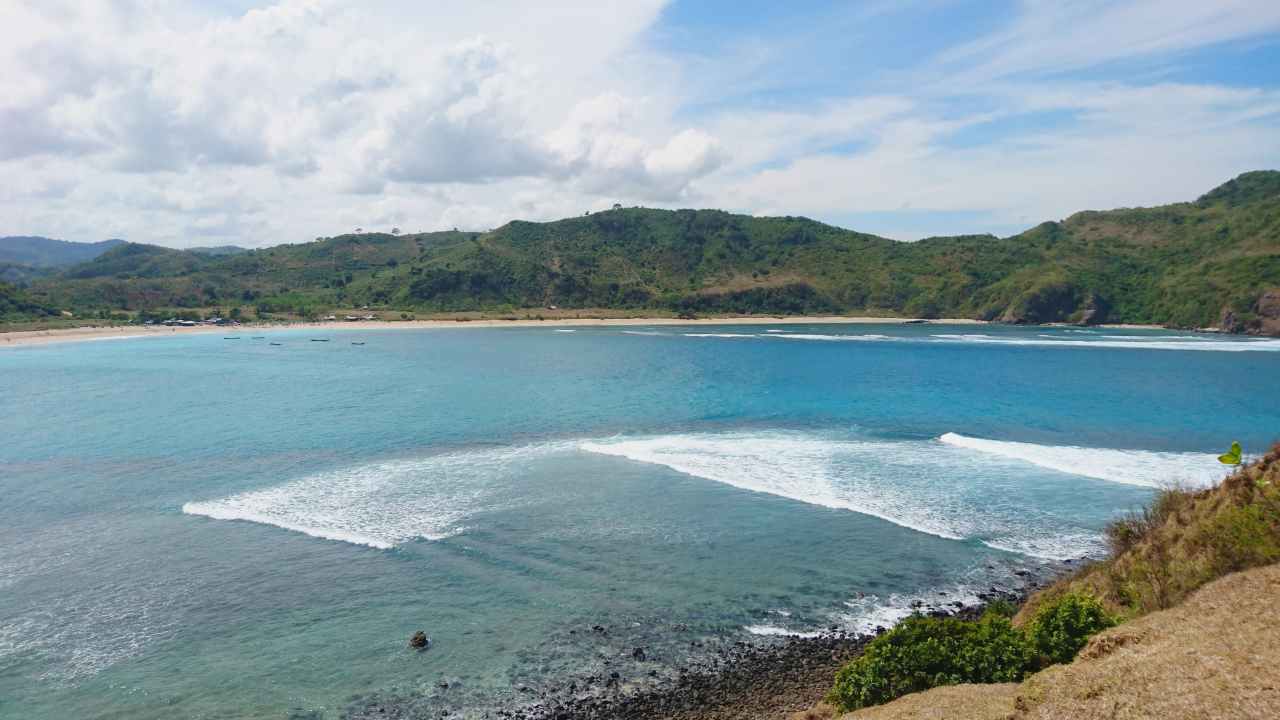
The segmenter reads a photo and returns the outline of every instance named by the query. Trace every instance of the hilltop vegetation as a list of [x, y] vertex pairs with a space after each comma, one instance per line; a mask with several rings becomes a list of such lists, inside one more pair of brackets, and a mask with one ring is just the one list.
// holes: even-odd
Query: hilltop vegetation
[[711, 210], [618, 209], [548, 223], [514, 222], [492, 231], [396, 235], [372, 233], [319, 238], [315, 242], [223, 255], [138, 245], [120, 246], [50, 277], [29, 279], [31, 294], [50, 305], [79, 311], [136, 311], [240, 304], [267, 313], [315, 314], [336, 307], [364, 306], [422, 312], [558, 307], [654, 310], [677, 313], [794, 314], [841, 313], [933, 317], [966, 317], [1013, 322], [1130, 322], [1201, 328], [1222, 323], [1240, 332], [1271, 328], [1267, 315], [1280, 309], [1258, 305], [1264, 291], [1280, 287], [1280, 172], [1245, 173], [1193, 202], [1154, 208], [1079, 213], [1061, 222], [1047, 222], [1013, 237], [963, 236], [900, 242], [795, 217], [754, 217]]

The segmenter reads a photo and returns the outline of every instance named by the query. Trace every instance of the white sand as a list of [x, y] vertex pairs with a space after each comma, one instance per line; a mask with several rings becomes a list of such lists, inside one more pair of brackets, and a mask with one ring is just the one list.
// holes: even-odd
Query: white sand
[[[242, 335], [246, 333], [297, 329], [362, 330], [518, 327], [701, 325], [860, 324], [904, 324], [910, 319], [898, 318], [825, 316], [820, 317], [721, 317], [691, 320], [670, 318], [563, 318], [540, 320], [508, 320], [492, 319], [461, 321], [453, 320], [365, 321], [346, 322], [342, 321], [183, 327], [139, 326], [89, 327], [45, 330], [0, 332], [0, 347], [10, 347], [81, 341], [173, 336], [196, 333], [220, 333], [226, 335]], [[966, 325], [982, 325], [982, 321], [967, 319], [938, 319], [927, 321], [931, 324]]]

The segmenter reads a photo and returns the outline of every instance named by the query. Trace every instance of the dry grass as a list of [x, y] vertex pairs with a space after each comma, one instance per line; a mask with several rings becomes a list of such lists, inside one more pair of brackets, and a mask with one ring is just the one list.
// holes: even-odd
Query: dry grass
[[1005, 720], [1015, 713], [1015, 702], [1020, 686], [1016, 684], [1002, 684], [964, 685], [944, 686], [902, 697], [888, 704], [863, 709], [846, 716], [850, 720], [958, 720]]
[[1023, 682], [1012, 718], [1148, 718], [1170, 720], [1213, 718], [1280, 718], [1280, 623], [1276, 619], [1275, 604], [1280, 595], [1280, 567], [1273, 565], [1227, 576], [1202, 588], [1176, 608], [1157, 612], [1103, 633], [1093, 639], [1072, 664], [1051, 667]]

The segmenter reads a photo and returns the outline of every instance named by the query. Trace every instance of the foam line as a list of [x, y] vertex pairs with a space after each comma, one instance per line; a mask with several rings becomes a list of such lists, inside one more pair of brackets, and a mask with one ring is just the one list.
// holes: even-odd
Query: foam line
[[1179, 484], [1189, 484], [1196, 487], [1210, 486], [1223, 478], [1226, 474], [1214, 455], [1201, 453], [1177, 453], [1046, 445], [975, 438], [949, 432], [937, 438], [944, 444], [1026, 462], [1056, 471], [1112, 482], [1156, 488]]
[[847, 335], [827, 334], [815, 334], [789, 333], [776, 336], [778, 337], [790, 340], [822, 341], [829, 342], [866, 341], [879, 341], [899, 339], [904, 339], [878, 334]]
[[377, 462], [315, 474], [263, 489], [249, 491], [214, 500], [188, 502], [182, 506], [183, 513], [216, 519], [259, 523], [316, 537], [386, 550], [413, 539], [442, 540], [463, 531], [463, 520], [492, 505], [492, 495], [506, 480], [520, 473], [530, 459], [570, 449], [566, 444], [546, 443], [540, 445], [447, 453], [417, 459]]
[[1117, 336], [1099, 335], [1094, 339], [1059, 339], [1012, 337], [996, 337], [984, 334], [939, 334], [932, 337], [937, 340], [947, 342], [977, 343], [1013, 346], [1030, 346], [1072, 348], [1099, 348], [1155, 350], [1214, 351], [1219, 352], [1280, 351], [1280, 340], [1259, 339], [1239, 340], [1177, 339], [1185, 336]]

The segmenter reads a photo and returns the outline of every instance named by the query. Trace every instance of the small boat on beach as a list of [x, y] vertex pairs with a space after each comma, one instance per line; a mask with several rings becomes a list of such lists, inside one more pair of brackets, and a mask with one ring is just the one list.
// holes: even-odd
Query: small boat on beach
[[250, 338], [254, 340], [258, 340], [265, 339], [265, 336], [254, 336]]
[[268, 344], [272, 346], [280, 346], [283, 344], [275, 342], [272, 342]]
[[329, 342], [329, 338], [313, 338], [312, 337], [311, 342]]
[[366, 344], [365, 342], [356, 342], [352, 341], [351, 345], [356, 346], [362, 346]]
[[238, 340], [241, 338], [239, 337], [225, 337], [222, 339], [227, 340]]

